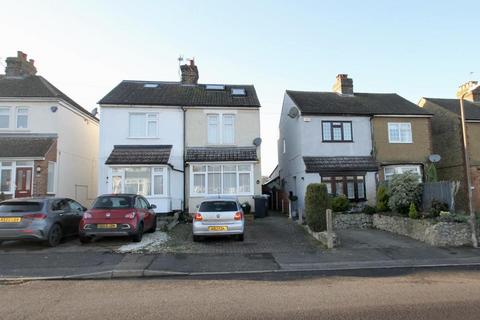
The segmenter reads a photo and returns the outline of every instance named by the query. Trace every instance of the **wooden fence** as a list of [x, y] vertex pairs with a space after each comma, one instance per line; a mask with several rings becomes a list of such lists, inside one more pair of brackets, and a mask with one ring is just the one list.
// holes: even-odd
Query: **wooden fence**
[[455, 211], [455, 202], [454, 198], [459, 186], [459, 182], [442, 181], [438, 182], [428, 182], [424, 183], [423, 187], [422, 198], [422, 204], [423, 210], [428, 211], [431, 207], [432, 200], [436, 200], [445, 203], [447, 203], [451, 211]]

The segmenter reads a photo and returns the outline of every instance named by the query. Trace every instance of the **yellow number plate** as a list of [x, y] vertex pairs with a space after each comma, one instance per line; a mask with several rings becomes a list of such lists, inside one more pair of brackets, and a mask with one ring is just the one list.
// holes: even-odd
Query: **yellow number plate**
[[227, 231], [228, 227], [227, 229], [227, 226], [212, 226], [208, 227], [208, 230], [211, 231]]
[[0, 217], [0, 223], [17, 223], [21, 222], [22, 217]]
[[104, 229], [110, 229], [117, 228], [117, 224], [97, 224], [97, 228]]

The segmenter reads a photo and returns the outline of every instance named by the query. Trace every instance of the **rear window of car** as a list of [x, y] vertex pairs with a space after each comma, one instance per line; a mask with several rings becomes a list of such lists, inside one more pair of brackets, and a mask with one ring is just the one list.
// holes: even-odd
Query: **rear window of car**
[[232, 211], [238, 211], [236, 202], [232, 201], [206, 201], [208, 202], [203, 202], [200, 206], [199, 211], [204, 212], [213, 212]]
[[41, 211], [43, 207], [43, 203], [41, 202], [4, 202], [0, 203], [0, 213], [8, 213], [6, 212], [16, 213]]
[[94, 203], [92, 208], [97, 209], [115, 209], [132, 208], [132, 199], [131, 197], [123, 196], [105, 196], [101, 197], [98, 197]]

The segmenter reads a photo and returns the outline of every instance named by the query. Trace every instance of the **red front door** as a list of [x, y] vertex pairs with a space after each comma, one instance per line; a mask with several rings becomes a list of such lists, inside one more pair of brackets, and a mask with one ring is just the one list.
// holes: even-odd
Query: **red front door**
[[31, 188], [32, 190], [32, 168], [17, 168], [16, 171], [16, 183], [15, 198], [27, 197], [31, 197], [32, 193]]

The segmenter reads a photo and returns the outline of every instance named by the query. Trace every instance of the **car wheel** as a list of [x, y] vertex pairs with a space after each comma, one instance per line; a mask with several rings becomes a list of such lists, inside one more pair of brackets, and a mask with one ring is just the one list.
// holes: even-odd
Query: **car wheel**
[[53, 247], [57, 246], [61, 241], [63, 234], [62, 227], [58, 224], [54, 224], [50, 229], [47, 236], [47, 242], [48, 246]]
[[82, 244], [87, 244], [91, 242], [92, 240], [92, 238], [91, 237], [79, 236], [79, 239]]
[[157, 218], [155, 215], [154, 220], [152, 227], [151, 227], [148, 232], [150, 233], [154, 233], [156, 231], [157, 227]]
[[132, 238], [133, 242], [141, 242], [141, 241], [143, 237], [143, 223], [140, 223], [138, 227], [137, 228], [137, 232], [138, 233], [134, 234]]
[[199, 242], [201, 240], [200, 236], [194, 235], [193, 236], [193, 241], [195, 242]]
[[237, 241], [244, 241], [244, 234], [239, 234], [241, 235], [237, 235]]

